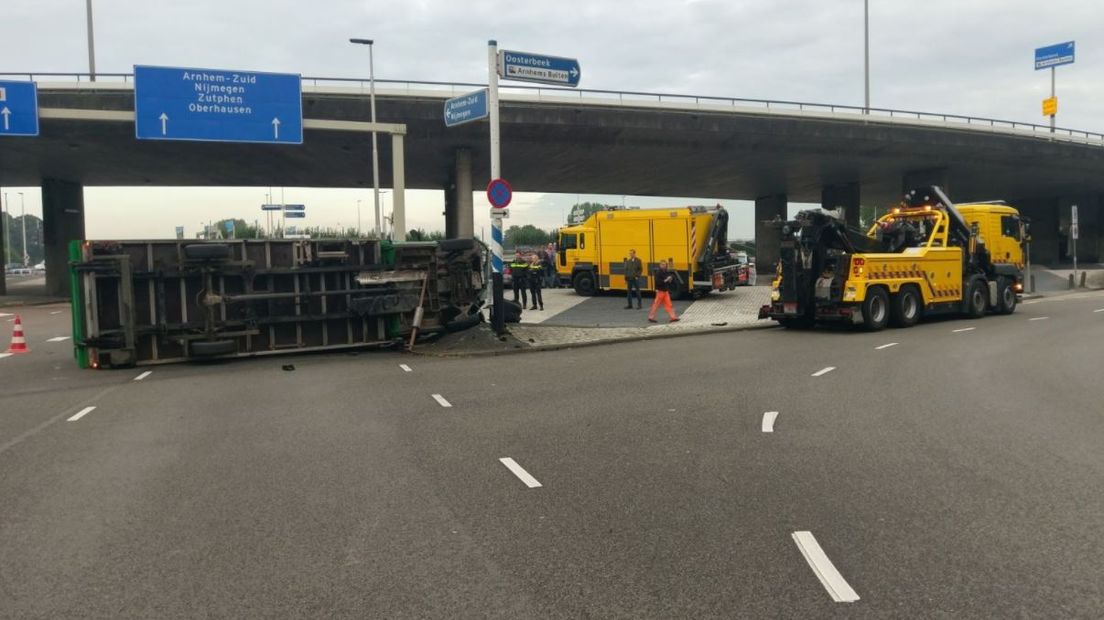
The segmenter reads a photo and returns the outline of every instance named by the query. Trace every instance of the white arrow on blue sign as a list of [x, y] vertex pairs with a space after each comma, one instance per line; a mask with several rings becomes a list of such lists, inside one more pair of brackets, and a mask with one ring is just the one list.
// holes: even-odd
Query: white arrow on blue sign
[[451, 127], [483, 119], [488, 117], [487, 89], [481, 89], [476, 91], [447, 100], [444, 105], [443, 115], [446, 127]]
[[1070, 64], [1074, 63], [1075, 53], [1075, 41], [1070, 41], [1041, 48], [1036, 48], [1035, 53], [1035, 69], [1037, 70], [1054, 67], [1066, 64]]
[[39, 136], [39, 127], [36, 84], [32, 82], [0, 81], [0, 136]]
[[301, 80], [299, 75], [225, 70], [164, 67], [134, 66], [136, 137], [140, 139], [245, 142], [299, 144], [303, 142]]
[[503, 79], [551, 84], [576, 87], [581, 77], [581, 67], [576, 59], [535, 54], [515, 51], [504, 50], [499, 53], [498, 66], [498, 74]]

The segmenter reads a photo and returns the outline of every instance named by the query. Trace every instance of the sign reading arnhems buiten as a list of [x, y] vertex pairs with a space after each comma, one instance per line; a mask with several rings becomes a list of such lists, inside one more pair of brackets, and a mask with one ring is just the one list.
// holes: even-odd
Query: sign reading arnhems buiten
[[166, 67], [134, 66], [136, 137], [140, 139], [245, 142], [288, 144], [301, 144], [303, 140], [301, 80], [299, 75], [256, 72]]

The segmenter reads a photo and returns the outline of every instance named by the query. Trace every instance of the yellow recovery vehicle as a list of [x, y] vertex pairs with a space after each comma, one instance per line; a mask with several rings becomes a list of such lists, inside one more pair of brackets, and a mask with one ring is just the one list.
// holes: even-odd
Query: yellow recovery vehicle
[[771, 303], [760, 310], [760, 318], [772, 318], [787, 327], [810, 327], [818, 321], [836, 321], [859, 324], [870, 330], [880, 330], [888, 323], [908, 328], [926, 314], [963, 313], [975, 319], [989, 312], [1010, 314], [1022, 298], [1024, 257], [1022, 246], [1025, 231], [1017, 210], [999, 201], [955, 206], [936, 185], [910, 191], [900, 205], [878, 220], [865, 235], [850, 230], [831, 213], [822, 210], [802, 211], [791, 221], [781, 224], [781, 257], [771, 291]]
[[625, 209], [615, 207], [593, 213], [581, 224], [560, 229], [558, 241], [557, 274], [561, 281], [569, 282], [579, 295], [592, 295], [601, 290], [627, 290], [622, 265], [630, 249], [634, 249], [645, 267], [645, 280], [641, 290], [654, 290], [653, 274], [661, 260], [666, 260], [679, 279], [671, 293], [672, 298], [734, 288], [739, 285], [740, 260], [727, 244], [728, 213], [721, 207], [690, 207], [651, 209]]

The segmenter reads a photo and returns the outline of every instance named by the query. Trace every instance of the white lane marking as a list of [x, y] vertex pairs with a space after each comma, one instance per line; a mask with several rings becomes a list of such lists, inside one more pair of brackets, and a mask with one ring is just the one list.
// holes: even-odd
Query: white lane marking
[[62, 312], [60, 309], [59, 311], [55, 311], [48, 313], [51, 315], [56, 315], [61, 313]]
[[69, 336], [58, 336], [48, 339], [47, 338], [47, 342], [60, 342], [66, 340], [70, 338]]
[[891, 342], [880, 346], [875, 347], [876, 350], [881, 350], [898, 345], [899, 343], [895, 342]]
[[976, 327], [967, 327], [969, 328], [964, 328], [952, 330], [953, 333], [958, 333], [972, 331], [976, 329]]
[[1100, 308], [1100, 309], [1093, 310], [1093, 313], [1100, 313], [1104, 312], [1104, 308]]
[[828, 373], [836, 369], [836, 367], [829, 366], [822, 369], [816, 372], [811, 375], [813, 377], [819, 377]]
[[402, 370], [406, 372], [412, 372], [412, 370], [408, 365], [404, 364], [399, 365]]
[[4, 313], [0, 312], [0, 318], [12, 316], [14, 316], [10, 313]]
[[860, 598], [844, 579], [826, 555], [811, 532], [805, 531], [793, 532], [792, 537], [805, 559], [834, 601], [839, 602], [854, 602]]
[[1, 359], [12, 356], [14, 354], [10, 353], [0, 353], [0, 359]]
[[1030, 318], [1027, 320], [1032, 321], [1036, 321], [1049, 319], [1049, 316], [1044, 316], [1040, 317], [1036, 317]]
[[80, 420], [84, 416], [96, 409], [96, 406], [88, 406], [66, 420], [70, 422]]
[[133, 379], [135, 381], [140, 381], [149, 376], [153, 371], [145, 371], [140, 374]]
[[539, 482], [511, 458], [507, 457], [498, 459], [503, 464], [529, 488], [535, 488], [543, 486]]
[[761, 429], [765, 433], [772, 433], [774, 429], [774, 424], [779, 412], [775, 411], [768, 411], [763, 414]]
[[453, 406], [441, 395], [439, 394], [432, 394], [432, 396], [442, 407], [449, 408]]

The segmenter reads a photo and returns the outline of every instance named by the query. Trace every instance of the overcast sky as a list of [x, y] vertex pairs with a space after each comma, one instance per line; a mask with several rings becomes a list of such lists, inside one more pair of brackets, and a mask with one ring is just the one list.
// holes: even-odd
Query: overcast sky
[[[380, 78], [480, 82], [486, 81], [486, 40], [496, 38], [503, 47], [579, 58], [585, 87], [862, 105], [863, 93], [863, 0], [723, 0], [571, 1], [329, 0], [311, 3], [292, 0], [94, 0], [97, 68], [99, 72], [130, 72], [134, 63], [302, 73], [306, 76], [367, 77], [367, 51], [346, 42], [351, 35], [376, 39], [376, 75]], [[1097, 44], [1104, 21], [1104, 3], [1086, 0], [871, 0], [871, 104], [875, 107], [930, 111], [1043, 123], [1039, 101], [1049, 94], [1049, 73], [1033, 70], [1033, 48], [1076, 39], [1077, 63], [1058, 68], [1059, 126], [1104, 132], [1103, 46]], [[162, 237], [180, 223], [192, 235], [201, 221], [231, 216], [256, 219], [267, 188], [217, 189], [89, 189], [86, 193], [89, 237]], [[87, 69], [84, 0], [4, 0], [0, 26], [0, 71], [83, 72]], [[365, 223], [370, 222], [370, 190], [287, 189], [287, 201], [308, 203], [311, 226], [355, 223], [357, 198], [361, 199]], [[576, 195], [518, 195], [510, 223], [555, 227]], [[408, 194], [408, 226], [443, 229], [441, 192], [413, 191]], [[750, 236], [752, 218], [744, 203], [724, 202], [735, 209], [733, 234]], [[6, 188], [18, 214], [19, 202], [11, 192], [24, 191], [28, 211], [38, 213], [38, 188]], [[627, 204], [716, 203], [708, 197], [664, 200], [627, 198]], [[476, 208], [477, 229], [486, 222], [485, 209]], [[619, 203], [622, 197], [596, 197]]]

